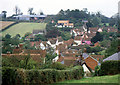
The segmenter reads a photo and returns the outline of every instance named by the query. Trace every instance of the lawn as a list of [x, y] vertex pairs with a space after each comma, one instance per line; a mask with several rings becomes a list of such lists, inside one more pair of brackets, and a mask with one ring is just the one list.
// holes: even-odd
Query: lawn
[[46, 23], [31, 23], [23, 22], [12, 26], [6, 30], [2, 32], [2, 36], [5, 36], [6, 34], [10, 34], [12, 37], [16, 35], [16, 34], [20, 34], [22, 37], [26, 34], [25, 33], [29, 32], [32, 33], [33, 29], [45, 29], [46, 27]]
[[[74, 84], [80, 83], [78, 84], [82, 84], [85, 85], [82, 83], [87, 83], [89, 85], [88, 82], [89, 83], [93, 83], [91, 84], [90, 85], [94, 84], [92, 85], [95, 85], [95, 83], [98, 85], [99, 83], [110, 83], [109, 85], [113, 85], [115, 84], [111, 84], [112, 83], [118, 83], [119, 82], [120, 84], [119, 79], [120, 81], [120, 73], [119, 75], [107, 76], [103, 76], [93, 77], [87, 78], [83, 78], [79, 80], [71, 80], [55, 83], [57, 84], [53, 84], [53, 85], [57, 85], [62, 84], [63, 85], [75, 83]], [[100, 85], [101, 85], [102, 84], [100, 84]], [[104, 84], [104, 85], [105, 85], [106, 84]]]

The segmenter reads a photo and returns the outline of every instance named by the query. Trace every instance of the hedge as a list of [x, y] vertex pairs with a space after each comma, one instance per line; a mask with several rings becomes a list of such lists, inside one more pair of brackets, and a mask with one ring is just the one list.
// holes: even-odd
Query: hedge
[[60, 81], [75, 79], [80, 79], [84, 76], [84, 72], [82, 67], [80, 66], [76, 66], [69, 70], [64, 70], [48, 69], [44, 69], [40, 70], [36, 69], [28, 70], [18, 68], [8, 67], [3, 67], [2, 72], [3, 70], [2, 75], [3, 73], [2, 77], [3, 85], [21, 85], [26, 84], [24, 85], [28, 84], [27, 85], [31, 84], [29, 85], [34, 84], [39, 84], [39, 85], [54, 83]]
[[102, 63], [100, 68], [99, 75], [101, 76], [106, 75], [110, 75], [119, 74], [120, 72], [120, 59], [119, 61], [115, 61], [111, 60], [112, 61], [106, 61]]

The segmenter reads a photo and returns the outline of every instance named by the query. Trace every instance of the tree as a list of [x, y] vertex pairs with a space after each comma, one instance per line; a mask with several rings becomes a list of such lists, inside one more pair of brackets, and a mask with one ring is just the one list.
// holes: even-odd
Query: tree
[[18, 15], [19, 10], [18, 6], [15, 6], [15, 15]]
[[41, 10], [40, 15], [44, 15], [44, 14]]
[[11, 39], [11, 35], [7, 34], [5, 36], [6, 39]]
[[47, 40], [45, 36], [43, 35], [37, 34], [39, 35], [35, 35], [35, 41], [40, 41], [38, 40], [46, 41]]
[[52, 29], [48, 31], [46, 37], [49, 38], [57, 38], [55, 37], [60, 36], [60, 33], [58, 29], [53, 27], [50, 28]]
[[29, 14], [32, 15], [33, 15], [33, 8], [29, 8], [28, 11]]
[[69, 40], [71, 38], [71, 34], [68, 32], [62, 32], [61, 35], [64, 40]]
[[91, 42], [96, 43], [98, 41], [102, 41], [103, 39], [103, 37], [98, 31], [95, 36], [91, 39]]

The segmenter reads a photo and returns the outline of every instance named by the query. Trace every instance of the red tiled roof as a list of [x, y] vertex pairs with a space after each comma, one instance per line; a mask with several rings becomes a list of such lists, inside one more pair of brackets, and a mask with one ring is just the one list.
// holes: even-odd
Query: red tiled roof
[[96, 60], [89, 56], [89, 58], [88, 56], [85, 60], [85, 64], [86, 62], [87, 66], [93, 70], [95, 70], [95, 68], [98, 64], [98, 62]]
[[98, 30], [98, 28], [89, 28], [90, 32], [97, 32]]
[[71, 46], [71, 44], [75, 41], [73, 39], [69, 39], [71, 40], [64, 41], [64, 44], [68, 45], [66, 46]]

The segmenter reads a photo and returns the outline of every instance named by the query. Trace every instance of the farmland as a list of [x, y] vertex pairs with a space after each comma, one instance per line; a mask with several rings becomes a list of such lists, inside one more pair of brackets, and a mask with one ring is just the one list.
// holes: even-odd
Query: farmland
[[3, 29], [8, 26], [16, 22], [10, 21], [0, 21], [0, 27], [1, 29], [0, 30]]
[[22, 22], [18, 24], [17, 24], [13, 26], [12, 26], [6, 30], [2, 32], [2, 36], [5, 36], [6, 34], [10, 34], [12, 37], [16, 35], [17, 34], [21, 34], [19, 35], [23, 37], [25, 34], [25, 33], [29, 32], [32, 33], [33, 29], [45, 29], [46, 27], [46, 23], [32, 23]]

